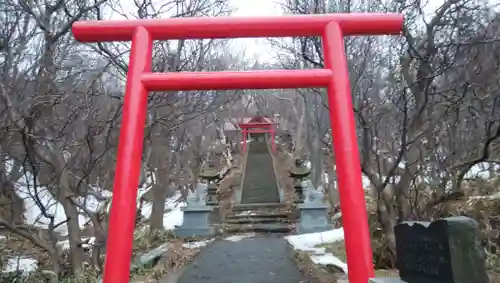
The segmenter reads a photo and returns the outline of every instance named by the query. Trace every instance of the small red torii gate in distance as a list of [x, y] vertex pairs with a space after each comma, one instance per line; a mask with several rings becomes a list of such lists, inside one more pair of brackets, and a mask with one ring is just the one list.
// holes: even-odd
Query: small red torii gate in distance
[[246, 122], [238, 123], [239, 128], [242, 130], [242, 136], [243, 142], [242, 144], [243, 152], [246, 152], [247, 148], [247, 143], [248, 133], [269, 133], [271, 137], [271, 141], [272, 151], [275, 152], [276, 148], [275, 138], [276, 134], [276, 130], [275, 128], [276, 122], [272, 121], [270, 118], [261, 116], [255, 116]]
[[[238, 89], [327, 88], [329, 110], [333, 139], [333, 146], [337, 167], [338, 184], [345, 238], [349, 283], [366, 283], [374, 274], [364, 190], [362, 186], [360, 162], [344, 40], [344, 36], [377, 35], [401, 35], [404, 19], [403, 14], [385, 13], [351, 13], [347, 14], [295, 15], [275, 17], [207, 17], [140, 20], [84, 21], [74, 23], [72, 31], [76, 39], [82, 42], [132, 41], [118, 148], [111, 210], [109, 219], [107, 247], [103, 283], [124, 283], [129, 281], [129, 270], [132, 253], [133, 234], [135, 225], [136, 202], [142, 158], [142, 152], [149, 91], [227, 90]], [[306, 37], [322, 36], [325, 69], [252, 71], [240, 72], [200, 72], [152, 73], [152, 58], [153, 40], [262, 37]]]

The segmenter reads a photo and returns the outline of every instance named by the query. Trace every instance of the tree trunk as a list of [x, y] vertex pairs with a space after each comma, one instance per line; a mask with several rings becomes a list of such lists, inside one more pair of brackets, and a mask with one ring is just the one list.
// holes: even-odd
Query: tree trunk
[[153, 184], [153, 197], [152, 210], [150, 220], [150, 233], [163, 230], [164, 226], [163, 225], [163, 218], [165, 211], [165, 203], [169, 193], [168, 184], [161, 182], [157, 184]]
[[2, 183], [0, 179], [0, 188], [1, 192], [0, 194], [3, 199], [0, 203], [0, 206], [4, 208], [8, 213], [7, 219], [12, 223], [16, 224], [20, 224], [24, 223], [23, 215], [24, 211], [24, 203], [23, 199], [18, 196], [15, 191], [14, 184], [9, 180]]
[[336, 206], [339, 202], [339, 195], [337, 185], [337, 179], [335, 167], [335, 164], [333, 160], [333, 157], [328, 157], [327, 163], [328, 177], [328, 195], [329, 201], [332, 206]]
[[391, 191], [391, 186], [387, 186], [381, 193], [378, 193], [377, 202], [377, 208], [380, 225], [381, 224], [389, 249], [392, 254], [394, 259], [396, 258], [396, 240], [395, 235], [394, 228], [397, 224], [397, 214], [395, 209], [393, 206], [393, 195]]
[[7, 158], [7, 156], [2, 154], [2, 150], [0, 147], [0, 198], [2, 199], [0, 202], [0, 206], [5, 208], [5, 209], [9, 214], [7, 218], [12, 223], [16, 224], [20, 224], [24, 223], [23, 215], [24, 211], [24, 203], [23, 199], [18, 196], [15, 191], [14, 183], [17, 182], [22, 175], [21, 172], [22, 165], [14, 160], [14, 165], [11, 169], [8, 175], [3, 160]]
[[78, 212], [75, 206], [71, 202], [68, 198], [64, 198], [59, 201], [63, 207], [65, 212], [68, 219], [66, 224], [68, 229], [68, 235], [70, 246], [70, 252], [71, 262], [73, 274], [77, 276], [80, 275], [83, 264], [83, 251], [81, 247], [81, 241], [82, 241], [78, 218]]
[[51, 264], [52, 272], [55, 273], [47, 276], [50, 276], [49, 282], [52, 283], [57, 283], [61, 282], [59, 280], [60, 266], [59, 259], [60, 257], [58, 252], [56, 251], [54, 251], [49, 253], [51, 258]]
[[[311, 176], [311, 180], [315, 188], [318, 188], [324, 185], [322, 181], [323, 169], [323, 154], [320, 148], [319, 139], [318, 141], [317, 135], [313, 135], [315, 136], [311, 137], [312, 149], [310, 150], [312, 167]], [[324, 190], [327, 188], [323, 188]]]
[[[83, 267], [83, 250], [81, 247], [82, 238], [79, 223], [79, 213], [76, 206], [72, 202], [71, 198], [73, 195], [70, 184], [70, 178], [66, 169], [61, 169], [59, 176], [59, 195], [53, 193], [53, 197], [59, 201], [62, 205], [67, 218], [68, 237], [70, 246], [70, 255], [73, 274], [78, 277]], [[58, 168], [65, 168], [64, 160], [58, 159], [56, 161], [60, 167]]]
[[304, 111], [302, 111], [298, 123], [294, 141], [294, 147], [293, 154], [294, 158], [300, 158], [302, 154], [303, 141], [302, 140], [304, 130], [305, 122], [305, 116], [306, 116]]

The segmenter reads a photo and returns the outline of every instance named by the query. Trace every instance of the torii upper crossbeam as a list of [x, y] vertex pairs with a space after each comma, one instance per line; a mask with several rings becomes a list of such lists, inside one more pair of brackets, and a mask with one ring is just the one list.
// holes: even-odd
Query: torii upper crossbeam
[[[139, 180], [147, 107], [147, 91], [246, 89], [321, 87], [327, 88], [330, 117], [332, 130], [345, 239], [349, 277], [350, 283], [366, 283], [373, 274], [372, 254], [365, 202], [361, 179], [361, 173], [356, 131], [344, 44], [344, 36], [357, 35], [400, 35], [404, 20], [401, 14], [353, 14], [302, 15], [254, 18], [217, 17], [213, 18], [183, 18], [147, 20], [101, 21], [77, 22], [73, 24], [73, 32], [76, 39], [83, 42], [132, 41], [117, 158], [115, 179], [110, 217], [104, 277], [104, 283], [128, 283], [136, 207], [136, 199]], [[176, 73], [151, 73], [153, 40], [259, 37], [295, 37], [300, 36], [322, 36], [325, 69], [285, 71], [275, 71]]]

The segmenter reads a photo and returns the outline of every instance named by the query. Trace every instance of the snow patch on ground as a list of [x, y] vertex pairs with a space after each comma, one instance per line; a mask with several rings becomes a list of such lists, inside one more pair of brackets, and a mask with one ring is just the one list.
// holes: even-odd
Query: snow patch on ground
[[210, 240], [205, 240], [193, 242], [190, 242], [182, 244], [182, 247], [191, 249], [195, 249], [199, 248], [204, 247], [213, 242], [215, 240], [213, 239], [208, 239]]
[[19, 257], [15, 257], [9, 258], [7, 262], [2, 271], [4, 273], [14, 272], [18, 271], [22, 271], [24, 273], [22, 274], [27, 274], [36, 270], [37, 266], [37, 260], [28, 257], [22, 256], [17, 256]]
[[[82, 240], [83, 244], [81, 245], [83, 249], [87, 248], [91, 248], [92, 246], [95, 242], [95, 237], [83, 237]], [[62, 240], [64, 241], [59, 241], [57, 244], [60, 248], [64, 250], [66, 249], [70, 249], [70, 241], [68, 240]]]
[[247, 234], [236, 235], [230, 236], [223, 239], [229, 241], [233, 242], [237, 242], [242, 240], [246, 238], [248, 238], [255, 237], [255, 233], [245, 233]]
[[332, 265], [336, 266], [340, 268], [347, 274], [347, 264], [331, 253], [327, 253], [324, 247], [317, 247], [320, 245], [331, 243], [344, 240], [344, 233], [343, 228], [339, 228], [323, 232], [286, 236], [285, 238], [293, 247], [296, 250], [308, 252], [312, 261], [316, 264], [325, 265]]
[[244, 211], [238, 214], [235, 215], [237, 216], [249, 216], [256, 215], [256, 213], [251, 211]]
[[495, 200], [500, 199], [500, 192], [492, 195], [480, 196], [473, 196], [469, 197], [469, 202], [473, 200]]

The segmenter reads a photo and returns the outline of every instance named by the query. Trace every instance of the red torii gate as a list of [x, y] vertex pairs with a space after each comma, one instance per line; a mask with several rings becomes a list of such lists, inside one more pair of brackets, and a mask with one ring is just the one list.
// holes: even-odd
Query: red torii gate
[[[404, 18], [402, 14], [353, 13], [347, 14], [301, 15], [274, 17], [248, 18], [217, 17], [207, 18], [181, 18], [146, 20], [86, 21], [73, 23], [73, 33], [76, 39], [82, 42], [132, 41], [119, 142], [111, 211], [108, 230], [109, 232], [103, 282], [108, 283], [128, 283], [131, 257], [137, 194], [139, 180], [145, 124], [147, 111], [148, 91], [255, 89], [308, 88], [327, 88], [330, 117], [334, 144], [339, 190], [345, 237], [349, 282], [354, 283], [366, 283], [374, 274], [367, 215], [361, 176], [360, 163], [346, 56], [343, 36], [401, 34]], [[301, 37], [305, 36], [322, 36], [325, 69], [230, 72], [201, 72], [151, 73], [153, 40], [201, 39], [206, 38], [281, 37]]]
[[275, 138], [276, 133], [275, 126], [277, 124], [266, 117], [256, 116], [251, 119], [245, 123], [239, 123], [238, 125], [242, 130], [243, 146], [243, 152], [246, 152], [247, 147], [247, 143], [248, 133], [269, 133], [271, 136], [272, 149], [273, 153], [276, 149]]

